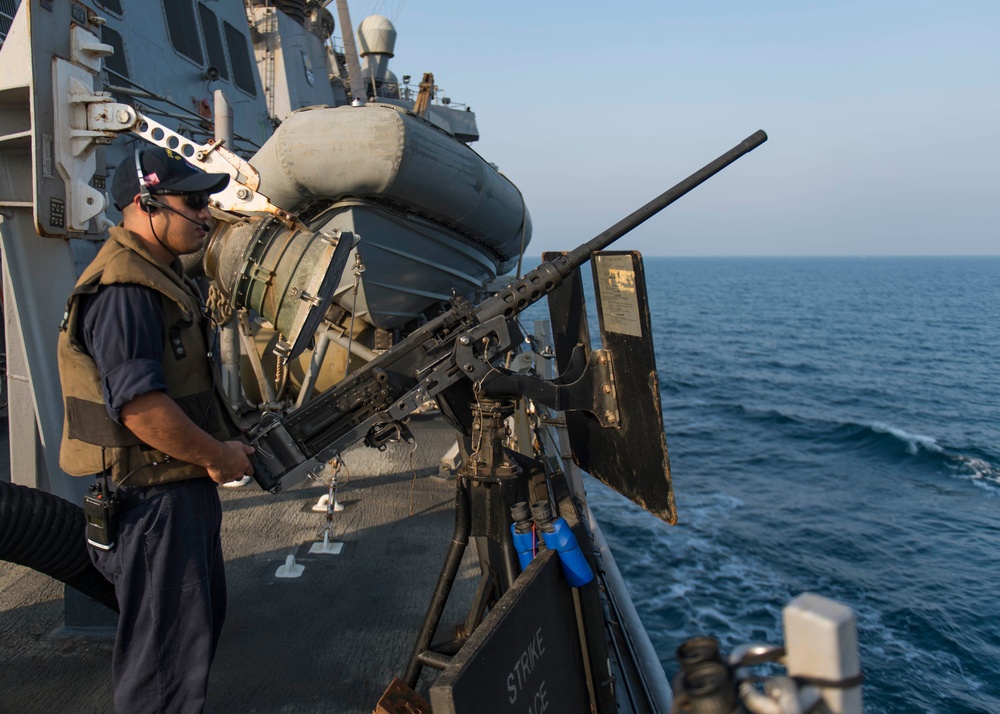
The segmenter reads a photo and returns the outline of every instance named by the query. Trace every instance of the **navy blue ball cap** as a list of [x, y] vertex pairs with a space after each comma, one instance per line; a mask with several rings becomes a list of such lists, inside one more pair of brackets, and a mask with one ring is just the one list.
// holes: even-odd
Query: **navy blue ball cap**
[[[140, 161], [145, 185], [150, 194], [177, 193], [183, 194], [194, 193], [212, 194], [222, 190], [228, 183], [230, 178], [227, 174], [205, 173], [191, 166], [178, 153], [157, 147], [140, 150]], [[111, 195], [116, 206], [121, 210], [133, 200], [141, 191], [134, 153], [130, 153], [117, 167], [112, 180]]]

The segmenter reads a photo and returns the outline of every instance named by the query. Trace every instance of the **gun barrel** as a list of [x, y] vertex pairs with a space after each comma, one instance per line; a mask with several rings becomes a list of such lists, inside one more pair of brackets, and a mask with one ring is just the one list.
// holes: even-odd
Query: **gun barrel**
[[768, 137], [763, 130], [759, 130], [719, 157], [621, 220], [589, 241], [565, 255], [541, 265], [476, 308], [476, 314], [481, 319], [488, 319], [502, 314], [508, 317], [535, 302], [559, 285], [571, 272], [588, 261], [594, 252], [604, 249], [630, 231], [656, 214], [690, 191], [766, 141]]
[[652, 200], [571, 253], [568, 257], [575, 268], [585, 263], [594, 252], [602, 250], [636, 227], [656, 214], [690, 191], [766, 141], [768, 137], [763, 130], [759, 130], [739, 144], [701, 169]]

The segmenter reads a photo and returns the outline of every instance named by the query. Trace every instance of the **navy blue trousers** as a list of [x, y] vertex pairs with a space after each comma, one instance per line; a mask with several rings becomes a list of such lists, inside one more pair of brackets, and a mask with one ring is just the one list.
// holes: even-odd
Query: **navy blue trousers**
[[136, 504], [120, 515], [116, 546], [108, 552], [90, 548], [95, 565], [114, 584], [120, 612], [113, 654], [114, 708], [118, 714], [181, 713], [201, 712], [205, 704], [209, 673], [226, 613], [226, 585], [220, 535], [221, 507], [216, 484], [206, 477], [150, 488], [122, 488]]

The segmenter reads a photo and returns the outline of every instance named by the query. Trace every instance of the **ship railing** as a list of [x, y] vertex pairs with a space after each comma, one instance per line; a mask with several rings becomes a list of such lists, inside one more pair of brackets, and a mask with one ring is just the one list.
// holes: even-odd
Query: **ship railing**
[[[378, 96], [400, 99], [404, 101], [415, 101], [417, 96], [417, 88], [413, 87], [408, 80], [409, 75], [405, 75], [403, 82], [384, 82], [378, 85]], [[464, 110], [468, 108], [467, 104], [454, 101], [446, 95], [445, 90], [439, 86], [435, 84], [433, 104], [448, 107], [459, 110]], [[331, 36], [324, 43], [328, 51], [336, 57], [343, 57], [345, 52], [342, 38], [337, 36]], [[347, 78], [342, 78], [346, 87]]]
[[332, 36], [325, 41], [326, 48], [331, 52], [338, 55], [343, 55], [345, 52], [343, 41], [341, 37]]

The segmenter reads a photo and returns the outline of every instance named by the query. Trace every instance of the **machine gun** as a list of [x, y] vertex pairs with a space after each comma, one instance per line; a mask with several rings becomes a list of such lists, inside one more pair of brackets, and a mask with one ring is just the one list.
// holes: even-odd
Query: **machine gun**
[[766, 133], [759, 131], [582, 246], [547, 261], [476, 307], [458, 295], [452, 298], [449, 310], [419, 327], [398, 344], [285, 418], [269, 413], [248, 433], [258, 447], [254, 477], [263, 490], [278, 491], [283, 478], [304, 473], [338, 456], [342, 450], [362, 439], [370, 447], [383, 448], [391, 439], [412, 439], [403, 421], [427, 400], [436, 399], [448, 421], [467, 437], [472, 423], [469, 406], [474, 393], [504, 396], [526, 395], [554, 409], [587, 408], [602, 416], [590, 397], [572, 386], [599, 368], [600, 358], [585, 362], [579, 351], [569, 362], [569, 369], [551, 383], [506, 371], [496, 363], [522, 340], [516, 320], [517, 314], [552, 292], [591, 257], [765, 141]]

